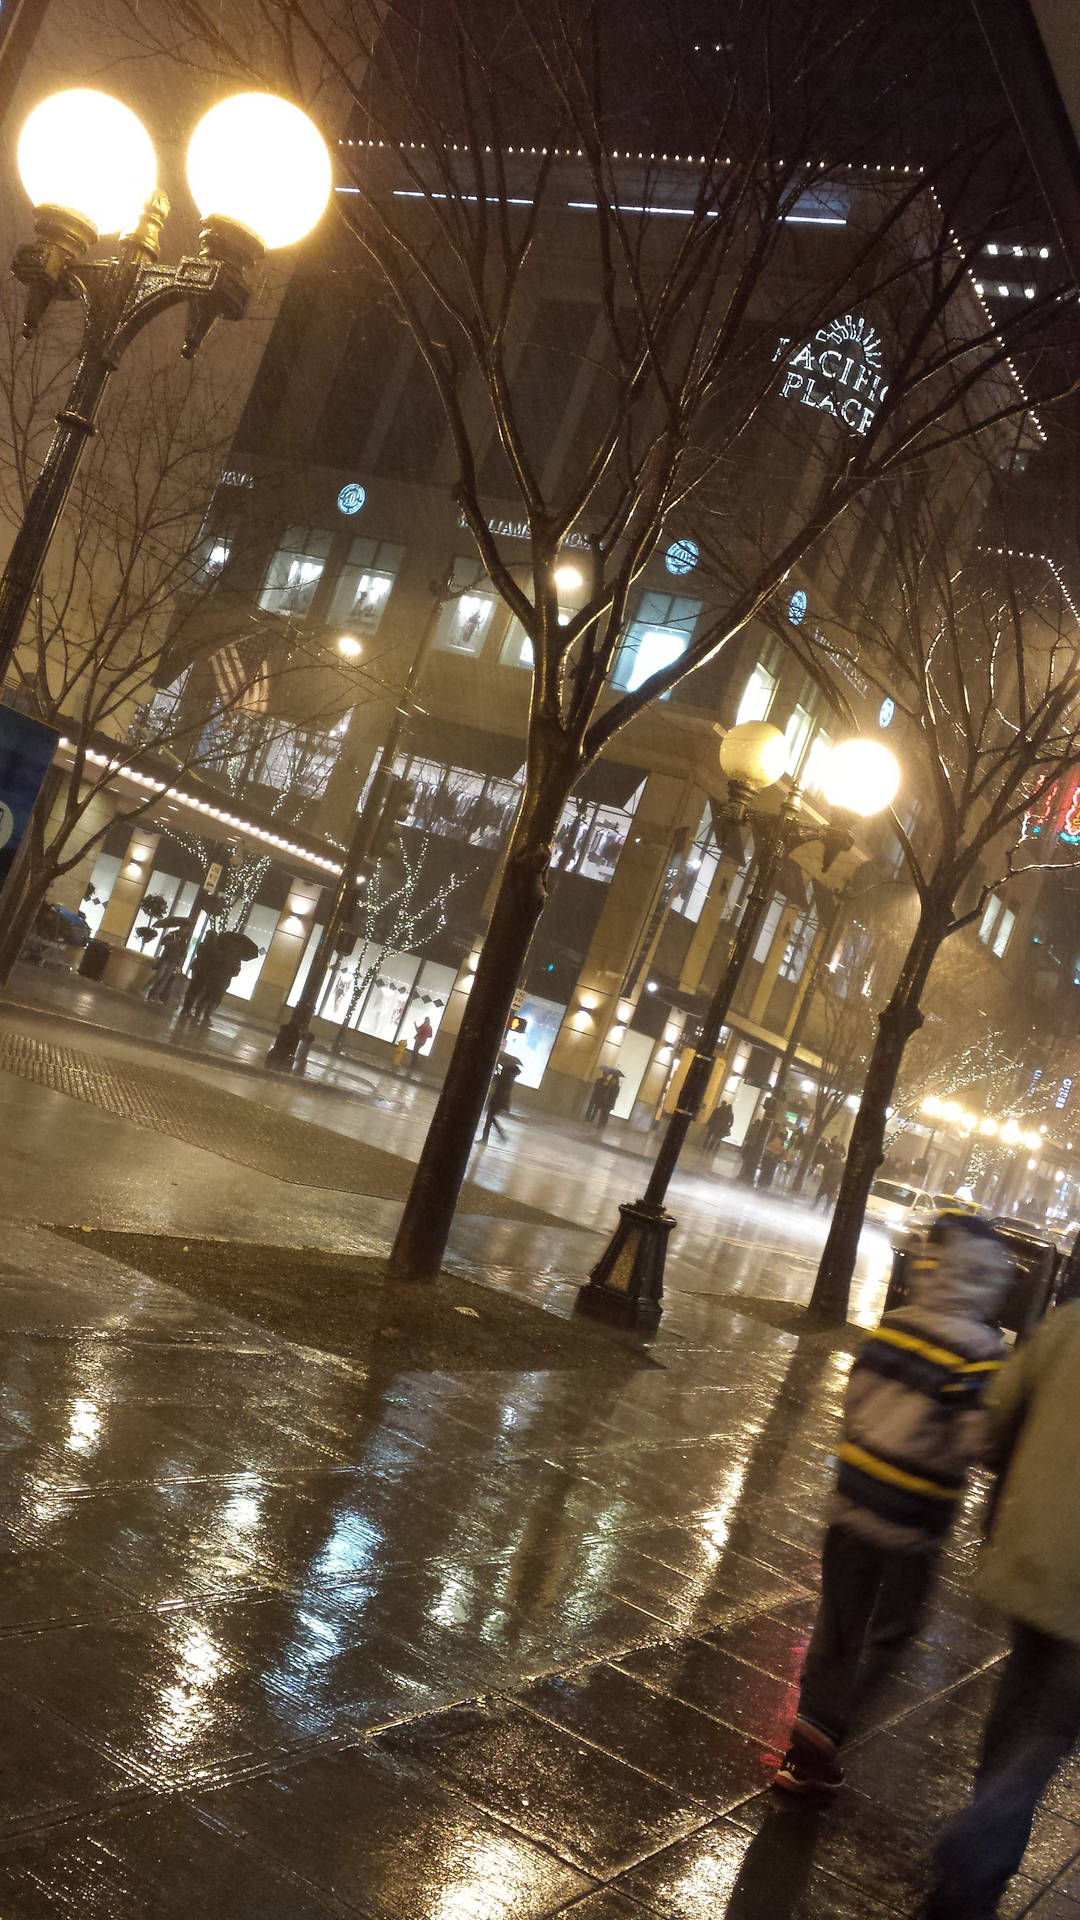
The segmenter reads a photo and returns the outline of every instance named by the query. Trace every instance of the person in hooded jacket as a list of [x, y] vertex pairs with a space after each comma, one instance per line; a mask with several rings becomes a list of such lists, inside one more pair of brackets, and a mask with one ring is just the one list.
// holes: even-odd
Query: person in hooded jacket
[[986, 1436], [982, 1397], [1007, 1352], [996, 1318], [1012, 1281], [1012, 1265], [1002, 1241], [987, 1221], [976, 1216], [943, 1213], [908, 1258], [908, 1302], [887, 1314], [856, 1355], [846, 1395], [836, 1483], [823, 1547], [821, 1603], [805, 1661], [790, 1746], [774, 1777], [774, 1785], [792, 1794], [837, 1790], [844, 1780], [838, 1756], [855, 1700], [860, 1660], [868, 1645], [879, 1652], [901, 1645], [921, 1624], [940, 1550]]
[[923, 1920], [991, 1920], [1010, 1879], [1021, 1866], [1040, 1800], [1059, 1766], [1080, 1744], [1080, 1453], [1077, 1442], [1080, 1389], [1080, 1300], [1052, 1312], [1016, 1352], [990, 1389], [988, 1458], [999, 1474], [987, 1540], [976, 1580], [980, 1596], [998, 1608], [1011, 1623], [1011, 1645], [984, 1730], [973, 1800], [944, 1833], [936, 1849], [934, 1886], [919, 1913]]

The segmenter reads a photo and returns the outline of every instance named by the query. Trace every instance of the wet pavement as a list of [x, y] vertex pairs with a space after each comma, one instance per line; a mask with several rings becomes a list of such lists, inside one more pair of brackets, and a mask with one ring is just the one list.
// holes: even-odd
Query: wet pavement
[[[574, 1287], [613, 1179], [605, 1160], [591, 1214], [573, 1187], [569, 1229], [469, 1213], [456, 1229], [454, 1267], [471, 1278], [441, 1304], [484, 1321], [488, 1345], [384, 1338], [394, 1301], [348, 1328], [348, 1267], [336, 1263], [335, 1315], [320, 1310], [317, 1263], [300, 1262], [287, 1334], [264, 1303], [281, 1300], [290, 1246], [377, 1253], [397, 1213], [394, 1201], [299, 1184], [9, 1073], [0, 1075], [5, 1154], [0, 1292], [0, 1711], [5, 1761], [0, 1830], [0, 1911], [6, 1920], [75, 1913], [87, 1920], [330, 1920], [506, 1920], [569, 1913], [582, 1920], [858, 1920], [911, 1913], [935, 1826], [963, 1798], [1002, 1639], [969, 1590], [981, 1492], [974, 1493], [946, 1555], [931, 1623], [863, 1706], [844, 1794], [825, 1810], [779, 1805], [767, 1786], [813, 1616], [819, 1528], [855, 1331], [807, 1334], [787, 1303], [802, 1297], [820, 1217], [685, 1176], [688, 1251], [674, 1264], [664, 1323], [646, 1352], [609, 1349], [591, 1322], [575, 1341]], [[1080, 1771], [1055, 1782], [1005, 1913], [1080, 1920]], [[87, 1219], [159, 1235], [154, 1248], [47, 1231], [33, 1221]], [[197, 1286], [169, 1234], [225, 1237], [217, 1289], [204, 1240]], [[553, 1130], [533, 1132], [530, 1153], [553, 1170], [576, 1151]], [[541, 1178], [505, 1153], [503, 1189], [527, 1202]], [[328, 1133], [387, 1123], [379, 1108], [354, 1101]], [[881, 1275], [868, 1253], [858, 1298], [864, 1319], [880, 1307]], [[420, 1122], [405, 1104], [385, 1148], [403, 1153]], [[492, 1348], [505, 1303], [525, 1344]], [[96, 1049], [131, 1070], [138, 1056], [111, 1039]]]
[[[399, 1201], [405, 1190], [434, 1105], [435, 1090], [416, 1078], [345, 1069], [350, 1084], [308, 1082], [172, 1050], [166, 1039], [149, 1047], [138, 1031], [145, 1015], [158, 1035], [166, 1031], [155, 1011], [117, 992], [46, 978], [29, 983], [68, 1011], [90, 1015], [86, 1022], [0, 1001], [0, 1046], [55, 1050], [100, 1063], [90, 1081], [125, 1082], [126, 1106], [109, 1094], [111, 1110], [88, 1114], [48, 1089], [45, 1068], [32, 1087], [0, 1071], [0, 1127], [11, 1141], [9, 1164], [0, 1171], [0, 1210], [28, 1220], [242, 1236], [259, 1241], [363, 1250], [394, 1230]], [[451, 1253], [465, 1262], [493, 1259], [501, 1266], [585, 1275], [618, 1217], [618, 1205], [641, 1191], [658, 1136], [638, 1138], [641, 1154], [577, 1122], [530, 1116], [512, 1119], [508, 1141], [473, 1150], [469, 1170], [473, 1191], [454, 1224]], [[747, 1288], [797, 1305], [808, 1296], [828, 1221], [794, 1197], [752, 1194], [729, 1177], [730, 1155], [712, 1160], [690, 1149], [672, 1184], [670, 1202], [680, 1222], [668, 1259], [668, 1285], [710, 1297]], [[252, 1137], [271, 1126], [268, 1110], [310, 1123], [337, 1173], [325, 1184], [315, 1151], [297, 1164], [315, 1168], [321, 1191], [288, 1181], [289, 1162], [250, 1151]], [[853, 1297], [853, 1314], [867, 1324], [879, 1308], [891, 1256], [886, 1235], [872, 1228], [865, 1233]], [[259, 1111], [251, 1127], [234, 1120], [251, 1170], [239, 1185], [228, 1162], [185, 1141], [222, 1138], [215, 1107], [219, 1094], [236, 1117], [241, 1100]], [[122, 1124], [117, 1116], [153, 1106], [137, 1089], [165, 1073], [173, 1095], [155, 1119], [180, 1130], [165, 1140], [151, 1125]], [[193, 1092], [186, 1121], [177, 1118], [177, 1081], [209, 1091], [209, 1100]], [[574, 1224], [538, 1237], [532, 1225], [538, 1213]], [[352, 1160], [328, 1134], [363, 1143]], [[251, 1030], [245, 1027], [239, 1044], [259, 1052]], [[104, 1016], [129, 1023], [124, 1032], [102, 1026]], [[504, 1214], [494, 1235], [487, 1214]]]
[[[852, 1337], [795, 1336], [747, 1299], [744, 1311], [676, 1295], [648, 1363], [598, 1368], [586, 1341], [577, 1367], [400, 1367], [377, 1350], [342, 1361], [39, 1228], [5, 1230], [0, 1315], [3, 1578], [0, 1582], [0, 1710], [5, 1737], [0, 1906], [6, 1920], [75, 1912], [92, 1920], [189, 1915], [495, 1920], [573, 1912], [582, 1920], [850, 1920], [911, 1911], [934, 1824], [962, 1798], [1001, 1637], [967, 1591], [977, 1504], [973, 1499], [947, 1557], [933, 1620], [865, 1711], [849, 1757], [849, 1789], [825, 1811], [774, 1805], [766, 1775], [784, 1734], [813, 1613], [818, 1527]], [[1080, 1801], [1071, 1773], [1054, 1788], [1009, 1912], [1066, 1920], [1080, 1908]], [[571, 1291], [551, 1278], [526, 1290], [534, 1310], [570, 1323]]]

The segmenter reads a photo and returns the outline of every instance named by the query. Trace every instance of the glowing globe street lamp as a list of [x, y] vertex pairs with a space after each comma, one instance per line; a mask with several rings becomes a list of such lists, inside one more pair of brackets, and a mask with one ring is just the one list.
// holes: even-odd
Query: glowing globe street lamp
[[[331, 185], [330, 155], [316, 128], [298, 108], [269, 94], [239, 94], [212, 107], [193, 132], [188, 155], [189, 186], [203, 219], [199, 253], [171, 267], [158, 264], [159, 234], [169, 211], [169, 199], [157, 186], [157, 162], [149, 136], [130, 108], [93, 89], [72, 89], [48, 97], [31, 112], [18, 139], [17, 170], [35, 209], [36, 240], [17, 249], [12, 270], [26, 289], [23, 333], [31, 337], [54, 299], [81, 301], [84, 319], [79, 365], [0, 582], [0, 682], [10, 662], [45, 558], [110, 376], [129, 343], [156, 314], [183, 303], [190, 313], [182, 352], [192, 358], [217, 318], [237, 319], [250, 299], [249, 274], [266, 249], [291, 244], [311, 230], [326, 207]], [[88, 258], [102, 234], [122, 236], [110, 258]]]
[[809, 820], [803, 816], [803, 794], [794, 787], [774, 814], [753, 807], [753, 798], [781, 779], [788, 751], [782, 732], [765, 722], [755, 721], [733, 727], [721, 740], [718, 759], [727, 780], [726, 816], [736, 824], [753, 823], [756, 857], [751, 886], [736, 928], [727, 964], [709, 1005], [643, 1198], [620, 1206], [620, 1222], [576, 1299], [580, 1310], [651, 1332], [660, 1323], [666, 1243], [677, 1222], [663, 1204], [687, 1134], [700, 1109], [713, 1069], [720, 1033], [773, 895], [779, 866], [793, 849], [819, 839], [824, 845], [823, 867], [851, 844], [856, 821], [884, 809], [896, 795], [900, 774], [894, 755], [877, 741], [857, 739], [831, 747], [821, 771], [821, 785], [829, 810], [826, 819]]

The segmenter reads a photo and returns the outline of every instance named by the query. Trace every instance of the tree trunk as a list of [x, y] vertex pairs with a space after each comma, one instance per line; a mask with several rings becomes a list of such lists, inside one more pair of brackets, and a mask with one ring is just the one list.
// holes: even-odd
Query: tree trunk
[[908, 1040], [922, 1023], [920, 1002], [929, 971], [950, 926], [952, 896], [925, 902], [890, 1001], [879, 1016], [877, 1037], [872, 1051], [833, 1216], [808, 1308], [809, 1312], [836, 1325], [846, 1321], [852, 1279], [869, 1190], [883, 1158], [887, 1113]]
[[16, 884], [4, 906], [3, 922], [0, 926], [0, 986], [6, 986], [23, 945], [30, 932], [55, 876], [52, 867], [36, 867], [28, 861], [21, 873], [16, 876]]
[[579, 767], [574, 752], [561, 741], [541, 744], [512, 832], [494, 906], [461, 1025], [388, 1264], [389, 1274], [400, 1279], [432, 1281], [438, 1277], [468, 1160], [512, 1008], [513, 998], [545, 900], [554, 836]]

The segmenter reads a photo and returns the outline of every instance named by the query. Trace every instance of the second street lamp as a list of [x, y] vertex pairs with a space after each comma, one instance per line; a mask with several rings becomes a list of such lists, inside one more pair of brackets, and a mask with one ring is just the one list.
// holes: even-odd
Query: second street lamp
[[854, 822], [881, 810], [891, 802], [900, 779], [894, 756], [878, 742], [858, 739], [832, 747], [822, 772], [822, 788], [831, 812], [827, 819], [804, 819], [802, 793], [793, 788], [773, 815], [750, 805], [756, 794], [775, 784], [782, 774], [787, 746], [779, 730], [759, 721], [733, 727], [720, 743], [720, 764], [729, 784], [725, 813], [735, 824], [753, 823], [757, 850], [750, 889], [737, 925], [728, 960], [707, 1011], [643, 1198], [620, 1206], [620, 1222], [577, 1297], [580, 1310], [652, 1332], [660, 1322], [667, 1241], [677, 1222], [663, 1204], [683, 1146], [707, 1090], [721, 1031], [774, 892], [780, 864], [792, 850], [815, 840], [823, 841], [826, 865], [851, 842]]
[[[183, 354], [193, 357], [217, 318], [237, 319], [245, 312], [250, 297], [249, 276], [267, 248], [291, 244], [313, 228], [325, 208], [331, 185], [330, 156], [316, 128], [298, 108], [272, 95], [241, 93], [213, 106], [194, 130], [188, 156], [189, 185], [203, 221], [199, 254], [170, 267], [157, 263], [160, 231], [169, 213], [169, 199], [156, 186], [156, 159], [149, 137], [133, 112], [110, 96], [91, 89], [75, 89], [48, 97], [30, 114], [18, 141], [17, 169], [35, 208], [36, 239], [16, 251], [12, 271], [27, 289], [23, 333], [30, 338], [54, 300], [79, 300], [85, 316], [78, 367], [0, 581], [0, 683], [7, 672], [52, 539], [110, 377], [131, 341], [155, 315], [181, 303], [189, 309]], [[102, 233], [122, 235], [112, 257], [89, 258]]]

